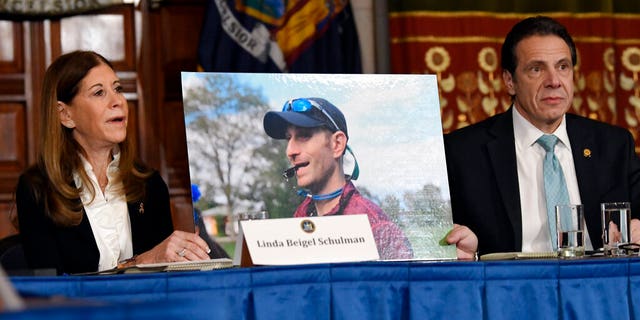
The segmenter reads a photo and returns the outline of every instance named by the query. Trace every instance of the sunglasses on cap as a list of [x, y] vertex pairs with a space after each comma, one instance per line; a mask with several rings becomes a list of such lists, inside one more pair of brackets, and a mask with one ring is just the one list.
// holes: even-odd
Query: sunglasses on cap
[[282, 111], [285, 112], [292, 111], [301, 113], [312, 112], [314, 108], [322, 112], [326, 118], [330, 121], [336, 131], [342, 131], [338, 126], [334, 120], [325, 109], [312, 99], [299, 98], [288, 100], [284, 105]]

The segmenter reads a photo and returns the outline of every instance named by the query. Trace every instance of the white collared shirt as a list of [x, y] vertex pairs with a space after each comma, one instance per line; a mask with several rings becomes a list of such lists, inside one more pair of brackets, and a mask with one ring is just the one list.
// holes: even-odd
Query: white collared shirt
[[97, 192], [92, 202], [91, 196], [87, 189], [82, 187], [82, 182], [78, 174], [74, 171], [74, 179], [76, 186], [80, 191], [80, 196], [100, 253], [98, 271], [110, 269], [117, 266], [118, 261], [129, 258], [133, 255], [131, 229], [126, 198], [122, 182], [117, 184], [113, 183], [118, 169], [120, 154], [119, 149], [114, 149], [114, 156], [107, 169], [108, 183], [103, 194], [91, 165], [84, 157], [80, 155], [84, 168]]
[[[516, 108], [512, 106], [513, 112], [514, 134], [516, 150], [517, 165], [520, 194], [522, 221], [522, 252], [545, 252], [552, 251], [551, 239], [544, 191], [543, 168], [543, 161], [546, 151], [535, 141], [545, 133], [533, 125], [520, 114]], [[566, 128], [566, 119], [563, 115], [562, 122], [553, 134], [557, 136], [559, 140], [555, 147], [554, 152], [561, 165], [567, 186], [571, 204], [580, 204], [581, 202], [574, 163], [569, 139]], [[587, 231], [585, 237], [586, 250], [592, 250], [592, 245]]]

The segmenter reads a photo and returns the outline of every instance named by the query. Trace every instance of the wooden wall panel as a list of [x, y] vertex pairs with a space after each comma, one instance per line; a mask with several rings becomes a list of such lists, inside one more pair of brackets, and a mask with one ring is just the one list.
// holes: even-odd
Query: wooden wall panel
[[26, 131], [24, 111], [24, 105], [19, 103], [12, 103], [0, 102], [0, 202], [9, 203], [13, 200], [13, 194], [19, 173], [26, 167], [27, 157], [25, 142]]
[[0, 154], [0, 238], [17, 232], [10, 221], [10, 214], [13, 207], [15, 186], [20, 173], [26, 168], [29, 160], [29, 148], [34, 148], [29, 143], [29, 127], [26, 120], [28, 113], [26, 77], [26, 58], [24, 52], [25, 40], [23, 23], [18, 21], [5, 21], [0, 21]]
[[93, 50], [105, 56], [114, 66], [117, 70], [126, 71], [134, 71], [136, 67], [134, 6], [123, 5], [101, 10], [91, 14], [74, 16], [52, 21], [51, 26], [51, 52], [53, 57], [76, 50]]
[[0, 238], [3, 237], [15, 234], [18, 232], [13, 223], [11, 219], [15, 217], [15, 208], [12, 202], [11, 203], [7, 202], [0, 202], [0, 212], [4, 214], [0, 214]]
[[[143, 34], [149, 37], [142, 39], [141, 61], [143, 73], [142, 78], [147, 119], [154, 119], [159, 125], [146, 128], [147, 133], [157, 136], [157, 146], [149, 145], [145, 146], [147, 153], [147, 163], [157, 163], [161, 167], [170, 189], [174, 219], [178, 228], [182, 230], [193, 230], [193, 218], [185, 132], [183, 118], [181, 80], [180, 71], [197, 71], [197, 52], [206, 1], [200, 0], [167, 0], [162, 2], [159, 8], [147, 8], [142, 12], [146, 17]], [[153, 155], [159, 155], [160, 159], [154, 159]]]
[[0, 21], [0, 47], [2, 51], [0, 55], [0, 75], [23, 72], [24, 71], [23, 48], [23, 30], [21, 22], [7, 21]]
[[[197, 51], [203, 11], [200, 7], [168, 7], [163, 8], [161, 26], [163, 37], [162, 41], [167, 44], [176, 43], [181, 43], [181, 45], [171, 45], [163, 46], [163, 52], [164, 94], [163, 113], [165, 129], [161, 135], [165, 149], [172, 151], [166, 153], [165, 160], [169, 175], [170, 185], [176, 196], [183, 195], [183, 201], [189, 202], [189, 208], [191, 203], [187, 152], [182, 99], [181, 71], [196, 71], [197, 65]], [[176, 198], [176, 202], [181, 200]]]
[[20, 73], [13, 74], [5, 74], [2, 76], [0, 76], [0, 99], [7, 101], [18, 100], [24, 100], [25, 96], [25, 88], [24, 75]]
[[24, 105], [17, 103], [4, 103], [0, 102], [0, 170], [5, 171], [10, 171], [21, 170], [26, 165], [25, 138]]

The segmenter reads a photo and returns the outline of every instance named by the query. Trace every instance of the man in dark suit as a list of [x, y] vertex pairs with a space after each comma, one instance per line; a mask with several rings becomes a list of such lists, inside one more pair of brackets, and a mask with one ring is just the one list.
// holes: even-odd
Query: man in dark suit
[[503, 82], [514, 102], [509, 110], [478, 123], [445, 135], [445, 146], [452, 204], [453, 218], [457, 225], [447, 238], [448, 242], [457, 244], [459, 257], [472, 257], [474, 253], [508, 252], [515, 251], [533, 252], [553, 250], [543, 179], [543, 159], [546, 151], [536, 140], [543, 135], [554, 135], [559, 139], [554, 150], [564, 173], [570, 203], [583, 203], [587, 230], [586, 250], [602, 248], [600, 202], [631, 201], [631, 240], [637, 243], [640, 239], [640, 169], [640, 158], [635, 154], [633, 136], [625, 129], [567, 113], [572, 104], [574, 92], [573, 71], [577, 59], [575, 45], [567, 30], [557, 22], [547, 17], [531, 17], [518, 22], [508, 34], [502, 47]]

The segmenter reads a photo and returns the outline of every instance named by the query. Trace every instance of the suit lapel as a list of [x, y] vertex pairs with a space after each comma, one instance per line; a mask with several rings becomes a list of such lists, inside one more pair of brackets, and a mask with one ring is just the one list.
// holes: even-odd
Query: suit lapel
[[[76, 229], [83, 239], [85, 239], [89, 242], [86, 243], [93, 243], [97, 250], [97, 246], [93, 232], [88, 216], [84, 208], [83, 207], [82, 212], [83, 217], [80, 223]], [[82, 206], [82, 203], [80, 199], [76, 199], [75, 205]]]
[[89, 243], [92, 242], [94, 243], [96, 248], [97, 248], [97, 246], [91, 225], [88, 217], [85, 210], [83, 208], [83, 213], [82, 211], [83, 217], [81, 222], [78, 226], [77, 229], [82, 238], [86, 239]]
[[[68, 245], [67, 250], [71, 250], [76, 253], [72, 257], [70, 262], [79, 270], [90, 270], [97, 269], [99, 262], [100, 255], [96, 240], [89, 220], [85, 210], [83, 209], [83, 215], [82, 220], [78, 226], [71, 228], [76, 231], [72, 233], [65, 233], [68, 238], [65, 238], [66, 242]], [[82, 242], [77, 240], [82, 239]]]
[[142, 250], [139, 247], [140, 243], [137, 239], [146, 237], [147, 233], [157, 231], [155, 230], [147, 230], [146, 226], [144, 222], [145, 216], [145, 208], [143, 199], [138, 201], [132, 202], [127, 203], [130, 221], [131, 225], [132, 239], [132, 245], [134, 253], [138, 253]]
[[521, 250], [522, 244], [522, 223], [516, 157], [512, 116], [512, 107], [509, 110], [498, 116], [494, 124], [489, 131], [495, 138], [495, 139], [487, 143], [488, 154], [493, 167], [493, 173], [496, 179], [503, 206], [510, 221], [515, 241], [515, 246], [516, 250]]

